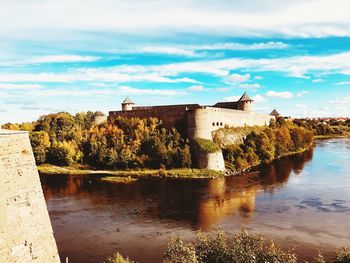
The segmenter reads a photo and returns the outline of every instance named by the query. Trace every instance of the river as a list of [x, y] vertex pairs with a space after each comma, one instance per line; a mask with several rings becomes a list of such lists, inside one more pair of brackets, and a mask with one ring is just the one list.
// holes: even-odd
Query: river
[[350, 139], [317, 140], [314, 148], [302, 154], [284, 158], [255, 172], [239, 176], [216, 179], [187, 180], [179, 179], [145, 179], [130, 183], [111, 183], [99, 181], [98, 176], [81, 175], [77, 176], [67, 175], [41, 176], [41, 181], [62, 263], [67, 256], [70, 263], [79, 262], [100, 262], [107, 256], [117, 251], [139, 262], [160, 262], [169, 237], [178, 234], [189, 240], [194, 239], [197, 230], [210, 231], [220, 228], [230, 233], [236, 232], [241, 226], [245, 226], [248, 230], [263, 233], [268, 239], [272, 239], [284, 248], [294, 246], [301, 259], [311, 259], [320, 250], [326, 253], [341, 246], [350, 245]]

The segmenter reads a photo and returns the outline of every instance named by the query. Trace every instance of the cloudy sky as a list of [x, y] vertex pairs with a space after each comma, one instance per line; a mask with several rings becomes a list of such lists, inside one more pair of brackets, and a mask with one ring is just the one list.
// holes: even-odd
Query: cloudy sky
[[0, 123], [30, 121], [50, 112], [65, 111], [74, 112], [92, 110], [108, 111], [120, 109], [120, 103], [128, 94], [137, 104], [144, 105], [195, 103], [210, 105], [220, 101], [236, 100], [245, 90], [255, 101], [255, 111], [269, 113], [274, 107], [284, 115], [299, 116], [350, 116], [350, 0], [297, 0], [291, 1], [269, 0], [179, 0], [175, 1], [157, 0], [0, 0]]

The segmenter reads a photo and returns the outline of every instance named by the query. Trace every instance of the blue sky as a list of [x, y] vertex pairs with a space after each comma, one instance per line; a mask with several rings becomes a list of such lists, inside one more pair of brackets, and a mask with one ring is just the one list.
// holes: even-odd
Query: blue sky
[[120, 103], [128, 94], [138, 105], [151, 105], [193, 103], [210, 105], [220, 101], [236, 100], [245, 90], [255, 101], [254, 110], [268, 114], [274, 107], [283, 114], [297, 117], [350, 116], [350, 11], [350, 2], [345, 0], [312, 0], [278, 1], [274, 0], [248, 1], [224, 0], [180, 1], [152, 0], [139, 1], [85, 0], [62, 1], [16, 0], [0, 0], [0, 123], [30, 121], [50, 112], [67, 111], [74, 113], [79, 111], [98, 110], [105, 112], [120, 109]]

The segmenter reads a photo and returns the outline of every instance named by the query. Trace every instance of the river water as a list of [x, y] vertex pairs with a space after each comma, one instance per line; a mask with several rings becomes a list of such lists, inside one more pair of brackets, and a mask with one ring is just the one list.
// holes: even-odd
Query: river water
[[241, 226], [245, 226], [248, 230], [263, 233], [268, 239], [272, 239], [284, 248], [294, 246], [301, 259], [310, 259], [320, 250], [326, 253], [336, 248], [350, 244], [350, 139], [330, 139], [316, 142], [314, 148], [302, 154], [281, 159], [269, 166], [248, 174], [220, 179], [183, 180], [179, 179], [145, 179], [130, 183], [111, 183], [99, 181], [98, 176], [75, 176], [69, 175], [41, 176], [41, 181], [62, 263], [67, 256], [70, 262], [100, 262], [106, 257], [117, 251], [139, 262], [160, 262], [169, 237], [179, 234], [191, 241], [199, 229], [210, 231], [220, 228], [230, 233], [236, 232]]

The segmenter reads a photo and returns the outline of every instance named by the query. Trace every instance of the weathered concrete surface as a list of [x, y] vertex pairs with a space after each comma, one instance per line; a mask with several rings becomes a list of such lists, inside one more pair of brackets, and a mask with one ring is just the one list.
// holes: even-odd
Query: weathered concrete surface
[[27, 132], [17, 132], [0, 130], [0, 237], [0, 262], [8, 263], [19, 262], [45, 262], [52, 263], [59, 262], [59, 257], [49, 217], [31, 147]]
[[273, 116], [251, 112], [244, 111], [240, 110], [229, 109], [210, 107], [203, 107], [189, 110], [187, 114], [188, 132], [188, 137], [191, 139], [198, 138], [202, 138], [212, 140], [212, 132], [227, 125], [229, 127], [259, 126], [268, 125]]
[[220, 151], [212, 153], [205, 153], [198, 151], [197, 154], [198, 154], [197, 159], [198, 168], [202, 169], [206, 169], [218, 171], [225, 171], [225, 165], [223, 155], [221, 149]]

